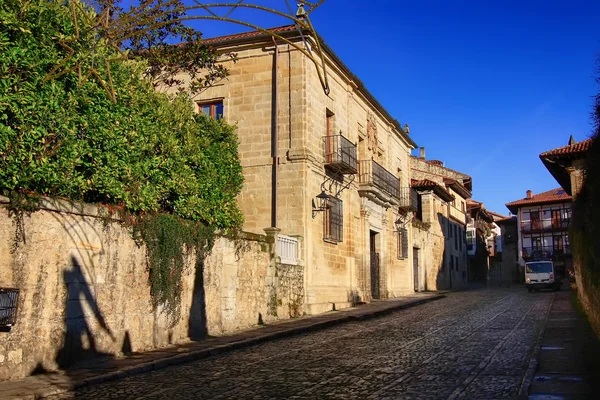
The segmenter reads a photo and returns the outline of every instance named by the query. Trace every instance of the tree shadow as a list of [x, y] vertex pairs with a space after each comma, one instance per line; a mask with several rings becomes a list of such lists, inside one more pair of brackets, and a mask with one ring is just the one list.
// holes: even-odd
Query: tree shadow
[[64, 337], [63, 347], [57, 352], [56, 361], [60, 369], [65, 369], [77, 362], [100, 356], [107, 356], [111, 355], [97, 351], [95, 335], [90, 328], [86, 308], [90, 310], [98, 324], [113, 340], [115, 339], [102, 314], [83, 273], [81, 265], [75, 256], [71, 256], [71, 269], [63, 271], [63, 280], [67, 289], [67, 294], [65, 304], [65, 323], [66, 329]]

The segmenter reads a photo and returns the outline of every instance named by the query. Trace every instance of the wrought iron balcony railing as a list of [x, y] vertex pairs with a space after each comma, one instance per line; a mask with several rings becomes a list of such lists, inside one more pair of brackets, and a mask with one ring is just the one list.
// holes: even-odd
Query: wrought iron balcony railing
[[337, 170], [343, 174], [353, 174], [357, 173], [357, 151], [356, 146], [341, 134], [337, 135], [327, 136], [323, 137], [325, 160], [325, 165]]
[[536, 247], [522, 247], [522, 257], [527, 260], [530, 259], [550, 259], [563, 257], [567, 255], [571, 255], [571, 250], [568, 245], [564, 245], [559, 247], [548, 246]]
[[554, 231], [563, 231], [568, 230], [570, 223], [570, 219], [564, 218], [559, 219], [549, 219], [535, 220], [521, 221], [521, 232], [527, 233], [531, 232]]
[[373, 160], [361, 160], [359, 163], [359, 184], [369, 184], [374, 186], [385, 192], [396, 199], [400, 199], [400, 180], [382, 166]]
[[409, 187], [401, 187], [399, 190], [399, 209], [406, 211], [417, 211], [418, 207], [418, 194], [413, 188]]

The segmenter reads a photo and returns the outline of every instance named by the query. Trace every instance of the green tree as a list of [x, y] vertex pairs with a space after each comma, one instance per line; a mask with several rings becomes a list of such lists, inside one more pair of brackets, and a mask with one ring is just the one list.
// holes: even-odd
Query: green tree
[[[198, 259], [210, 248], [215, 230], [238, 228], [243, 220], [236, 202], [243, 181], [235, 127], [194, 112], [194, 104], [186, 92], [169, 95], [155, 91], [158, 76], [152, 72], [154, 63], [162, 57], [181, 57], [177, 60], [200, 59], [208, 65], [216, 65], [214, 52], [196, 53], [200, 45], [181, 46], [193, 52], [188, 56], [163, 52], [137, 60], [119, 58], [121, 49], [99, 34], [95, 11], [78, 3], [42, 0], [4, 0], [0, 5], [0, 145], [0, 193], [13, 197], [45, 195], [83, 201], [121, 205], [138, 217], [133, 229], [134, 236], [145, 243], [148, 253], [151, 289], [155, 304], [165, 304], [168, 311], [176, 311], [179, 299], [184, 252], [195, 249]], [[153, 34], [162, 37], [159, 29]], [[174, 67], [170, 71], [183, 71]]]
[[[70, 53], [61, 40], [74, 50], [94, 47], [94, 54], [100, 59], [112, 51], [106, 42], [97, 40], [92, 29], [84, 23], [93, 19], [79, 18], [78, 37], [71, 9], [62, 2], [50, 1], [23, 2], [16, 0], [6, 0], [0, 7], [0, 72], [4, 78], [0, 82], [0, 190], [5, 194], [12, 192], [36, 193], [92, 202], [122, 204], [131, 212], [153, 212], [164, 211], [218, 228], [238, 227], [242, 219], [235, 201], [243, 180], [237, 152], [237, 140], [233, 126], [194, 113], [192, 100], [184, 93], [171, 96], [155, 92], [152, 79], [142, 79], [149, 64], [141, 61], [123, 60], [110, 63], [110, 72], [105, 64], [92, 65], [94, 58], [78, 58], [79, 52], [69, 59]], [[104, 77], [110, 75], [118, 100], [115, 104], [106, 93]], [[53, 79], [46, 79], [47, 73], [60, 64], [67, 72]], [[89, 72], [92, 67], [98, 72], [97, 76]]]

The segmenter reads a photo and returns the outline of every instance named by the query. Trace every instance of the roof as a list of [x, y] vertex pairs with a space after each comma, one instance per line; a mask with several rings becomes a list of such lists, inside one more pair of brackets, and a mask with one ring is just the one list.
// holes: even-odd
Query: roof
[[540, 157], [562, 156], [565, 155], [576, 155], [581, 153], [585, 153], [589, 148], [593, 140], [594, 139], [588, 139], [583, 141], [574, 143], [566, 146], [561, 147], [541, 153]]
[[[256, 30], [254, 31], [246, 32], [235, 34], [203, 39], [203, 43], [208, 44], [220, 44], [231, 41], [236, 41], [242, 39], [247, 39], [259, 37], [268, 35], [262, 31]], [[279, 34], [285, 32], [296, 31], [297, 29], [295, 25], [288, 25], [266, 29], [267, 32]]]
[[448, 178], [444, 178], [443, 180], [446, 185], [450, 187], [456, 192], [464, 198], [466, 199], [471, 197], [471, 192], [463, 185], [458, 181], [454, 179]]
[[573, 166], [573, 161], [583, 159], [586, 155], [587, 151], [591, 146], [594, 139], [589, 139], [579, 142], [574, 142], [571, 136], [570, 144], [556, 149], [550, 150], [540, 154], [540, 158], [546, 168], [566, 192], [570, 195], [572, 194], [570, 175], [566, 168]]
[[[296, 39], [301, 39], [302, 35], [312, 35], [311, 31], [304, 29], [299, 29], [295, 24], [265, 29], [266, 32], [257, 30], [243, 33], [236, 34], [204, 39], [204, 43], [210, 44], [216, 46], [222, 46], [256, 42], [273, 37], [268, 33], [275, 33], [281, 36], [285, 36], [287, 40]], [[381, 104], [371, 93], [364, 84], [343, 62], [318, 34], [317, 36], [318, 40], [323, 49], [337, 65], [356, 85], [358, 91], [363, 94], [366, 99], [373, 104], [394, 127], [402, 138], [415, 150], [418, 146], [414, 141], [403, 129], [400, 124]]]
[[495, 221], [498, 224], [502, 224], [506, 223], [515, 222], [517, 221], [517, 216], [515, 215], [512, 216], [503, 218]]
[[411, 180], [411, 187], [416, 189], [427, 190], [431, 190], [443, 200], [446, 201], [452, 201], [455, 197], [451, 194], [444, 188], [436, 182], [432, 181], [428, 179], [423, 179], [421, 180]]
[[512, 212], [516, 214], [519, 208], [532, 205], [546, 204], [550, 203], [567, 202], [571, 202], [572, 198], [565, 190], [561, 188], [557, 188], [552, 190], [540, 193], [529, 198], [525, 198], [511, 202], [506, 204], [506, 207]]
[[494, 216], [494, 221], [497, 222], [504, 219], [511, 218], [504, 215], [494, 212], [487, 210], [488, 214], [490, 214], [493, 218]]

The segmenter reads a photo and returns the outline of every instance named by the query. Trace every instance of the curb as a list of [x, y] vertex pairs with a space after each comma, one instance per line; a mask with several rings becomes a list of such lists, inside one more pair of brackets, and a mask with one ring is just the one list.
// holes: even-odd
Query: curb
[[[191, 351], [187, 353], [174, 355], [170, 357], [120, 369], [115, 371], [74, 382], [68, 385], [37, 390], [32, 397], [38, 399], [60, 394], [86, 386], [93, 385], [166, 368], [170, 366], [181, 364], [222, 354], [232, 351], [250, 347], [266, 342], [299, 335], [303, 333], [318, 331], [346, 323], [372, 319], [398, 311], [410, 308], [447, 297], [443, 294], [438, 294], [430, 297], [378, 310], [365, 314], [341, 316], [337, 318], [308, 325], [271, 333], [199, 350]], [[19, 398], [32, 398], [28, 397]]]

